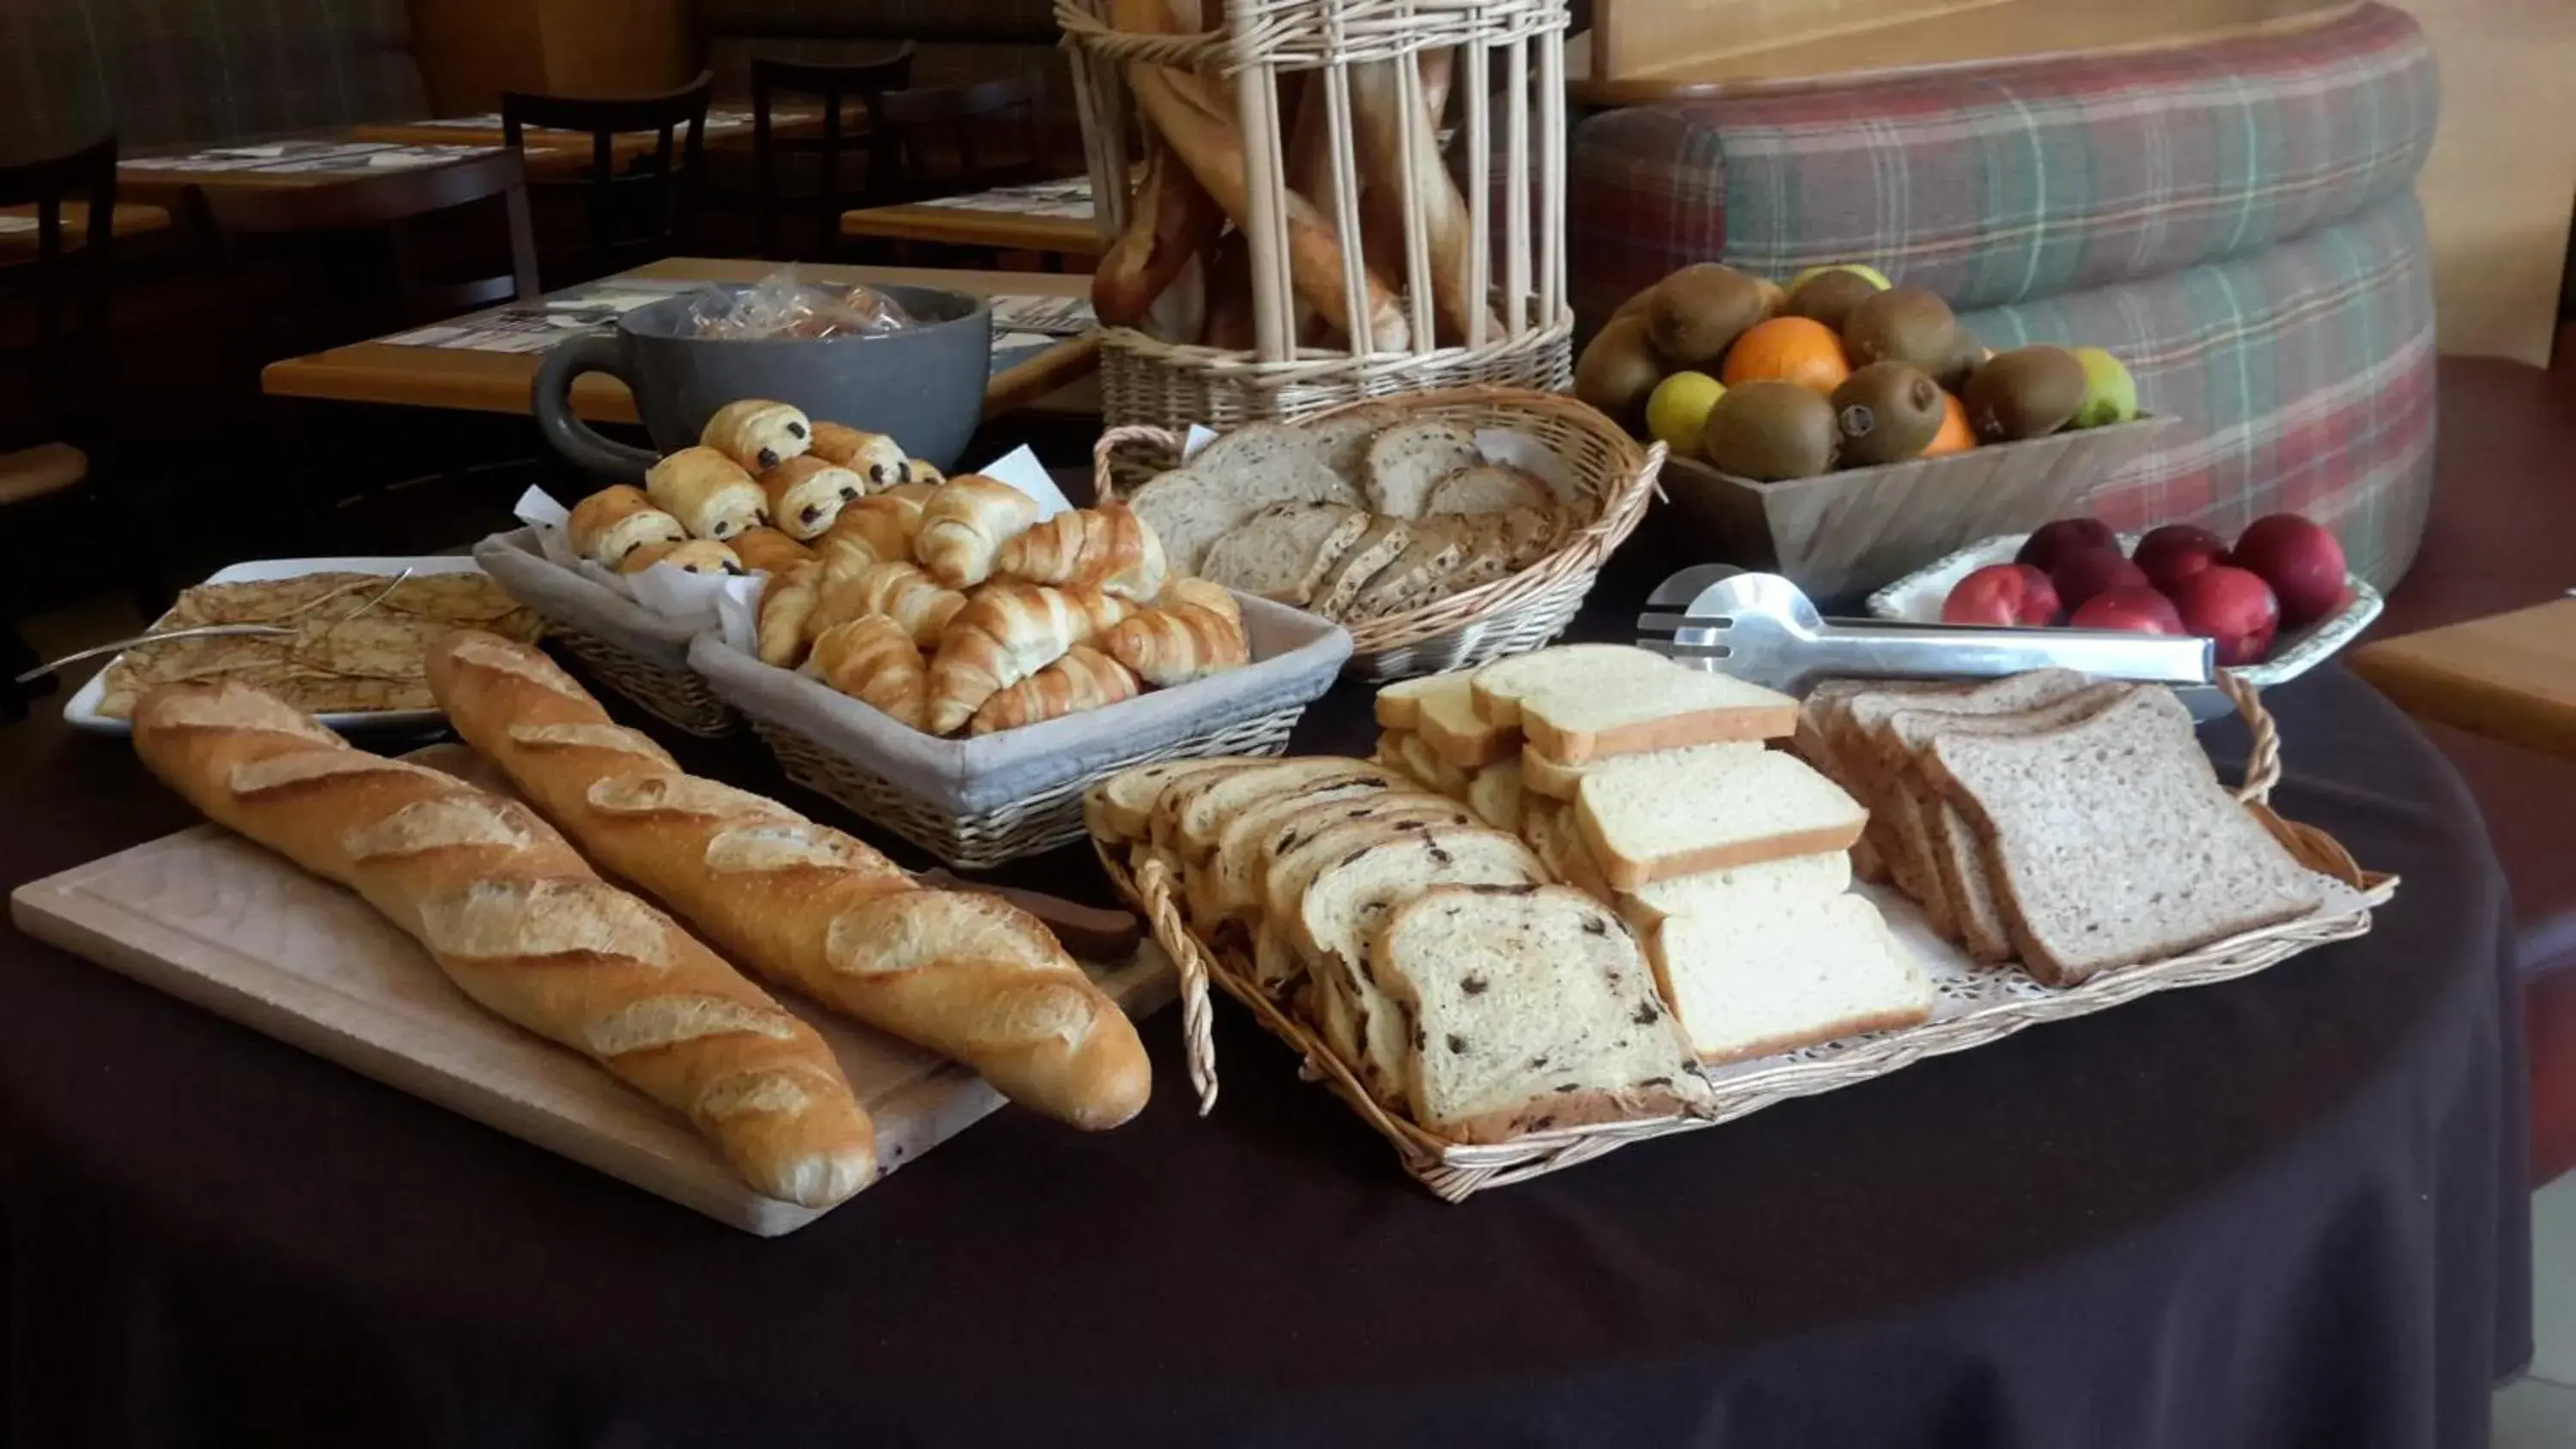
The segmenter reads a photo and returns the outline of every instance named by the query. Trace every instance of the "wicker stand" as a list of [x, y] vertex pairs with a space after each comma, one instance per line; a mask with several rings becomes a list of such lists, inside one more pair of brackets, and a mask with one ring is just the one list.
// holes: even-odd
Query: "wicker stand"
[[[1570, 384], [1572, 315], [1566, 284], [1564, 0], [1224, 0], [1221, 27], [1188, 34], [1174, 12], [1189, 0], [1058, 0], [1056, 14], [1068, 40], [1100, 223], [1111, 238], [1126, 229], [1147, 136], [1132, 78], [1186, 89], [1238, 143], [1244, 195], [1227, 208], [1248, 246], [1254, 347], [1230, 351], [1111, 326], [1102, 335], [1103, 408], [1110, 424], [1207, 425], [1222, 431], [1256, 420], [1296, 417], [1368, 396], [1485, 384], [1559, 391]], [[1319, 226], [1341, 242], [1340, 296], [1320, 298], [1312, 264], [1298, 287], [1290, 232]], [[1386, 316], [1371, 299], [1399, 298], [1401, 323], [1387, 329], [1337, 327], [1325, 346], [1313, 321]], [[1391, 112], [1425, 119], [1372, 132], [1364, 117]], [[1434, 305], [1440, 295], [1490, 299], [1490, 309]], [[1442, 114], [1456, 116], [1451, 144], [1438, 140]], [[1220, 0], [1201, 0], [1213, 25]], [[1455, 105], [1440, 104], [1444, 74]], [[1368, 175], [1390, 182], [1369, 195]]]

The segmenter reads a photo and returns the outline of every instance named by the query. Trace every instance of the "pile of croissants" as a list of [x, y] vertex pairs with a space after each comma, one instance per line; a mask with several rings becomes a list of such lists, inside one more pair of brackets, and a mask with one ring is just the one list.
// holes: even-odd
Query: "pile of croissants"
[[638, 573], [659, 562], [699, 574], [779, 573], [814, 556], [807, 544], [828, 532], [846, 503], [905, 484], [925, 491], [945, 480], [937, 468], [907, 456], [893, 438], [809, 417], [791, 404], [748, 398], [721, 407], [704, 426], [699, 445], [669, 453], [648, 471], [643, 489], [615, 485], [580, 500], [567, 521], [567, 539], [576, 554], [624, 574]]

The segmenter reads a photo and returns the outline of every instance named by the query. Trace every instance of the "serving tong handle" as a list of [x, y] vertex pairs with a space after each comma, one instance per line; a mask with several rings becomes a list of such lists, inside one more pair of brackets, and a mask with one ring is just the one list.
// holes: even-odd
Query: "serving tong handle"
[[[2104, 678], [2175, 684], [2209, 684], [2211, 677], [2207, 640], [2112, 630], [2032, 629], [1858, 620], [1826, 620], [1798, 642], [1796, 665], [1806, 679], [1842, 676], [1901, 678], [1993, 677], [2048, 667], [2068, 668]], [[1726, 637], [1731, 617], [1656, 612], [1640, 617], [1641, 630], [1671, 630], [1672, 639], [1658, 650], [1679, 659], [1725, 659], [1729, 654]]]

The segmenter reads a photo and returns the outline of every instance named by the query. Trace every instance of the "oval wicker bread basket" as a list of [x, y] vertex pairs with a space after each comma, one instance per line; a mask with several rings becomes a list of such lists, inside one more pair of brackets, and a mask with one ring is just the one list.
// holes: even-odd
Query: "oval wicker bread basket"
[[[1179, 882], [1157, 851], [1126, 855], [1123, 844], [1094, 837], [1095, 850], [1115, 887], [1144, 914], [1151, 933], [1179, 968], [1186, 1052], [1202, 1115], [1214, 1108], [1217, 1090], [1208, 984], [1211, 980], [1304, 1058], [1304, 1076], [1321, 1082], [1394, 1146], [1406, 1171], [1444, 1200], [1461, 1201], [1475, 1192], [1543, 1176], [1640, 1141], [1708, 1127], [1782, 1102], [1868, 1081], [1926, 1058], [1984, 1045], [2039, 1023], [2085, 1015], [2158, 992], [2219, 982], [2254, 973], [2316, 946], [2365, 934], [2372, 924], [2368, 908], [2324, 913], [2241, 934], [2168, 959], [2101, 973], [2082, 984], [1836, 1044], [1842, 1049], [1812, 1058], [1786, 1055], [1726, 1069], [1708, 1109], [1701, 1114], [1605, 1123], [1530, 1134], [1503, 1144], [1451, 1143], [1379, 1102], [1320, 1036], [1259, 988], [1243, 955], [1213, 949], [1190, 930], [1182, 915]], [[2298, 862], [2349, 887], [2371, 908], [2394, 896], [2396, 877], [2366, 871], [2326, 832], [2277, 816], [2265, 803], [2281, 772], [2277, 732], [2255, 690], [2223, 671], [2219, 682], [2253, 730], [2254, 742], [2237, 799]]]
[[[1475, 387], [1409, 396], [1399, 400], [1410, 413], [1469, 426], [1516, 431], [1538, 439], [1562, 460], [1591, 509], [1590, 518], [1546, 557], [1519, 572], [1396, 615], [1348, 624], [1355, 649], [1343, 672], [1358, 681], [1383, 682], [1463, 668], [1541, 647], [1567, 628], [1607, 559], [1635, 529], [1653, 495], [1666, 452], [1661, 442], [1642, 447], [1602, 413], [1567, 395], [1515, 388]], [[1095, 490], [1103, 502], [1182, 461], [1181, 435], [1158, 427], [1131, 425], [1107, 429], [1095, 445]]]

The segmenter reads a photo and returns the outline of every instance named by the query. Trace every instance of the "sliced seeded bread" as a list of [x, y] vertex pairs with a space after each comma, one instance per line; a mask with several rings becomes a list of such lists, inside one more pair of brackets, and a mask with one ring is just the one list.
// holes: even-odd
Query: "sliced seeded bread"
[[1505, 550], [1507, 572], [1516, 572], [1543, 559], [1556, 548], [1561, 539], [1581, 525], [1573, 514], [1550, 507], [1539, 509], [1511, 508], [1498, 515], [1502, 521], [1500, 539]]
[[1408, 519], [1422, 517], [1435, 486], [1452, 474], [1483, 463], [1472, 430], [1462, 425], [1426, 420], [1398, 424], [1380, 431], [1367, 446], [1364, 483], [1368, 504], [1381, 514]]
[[1188, 464], [1191, 470], [1236, 492], [1262, 496], [1262, 503], [1297, 500], [1325, 501], [1360, 507], [1363, 501], [1357, 490], [1334, 469], [1334, 454], [1341, 440], [1335, 431], [1303, 424], [1282, 422], [1247, 424], [1206, 445]]
[[1838, 894], [1811, 899], [1772, 902], [1765, 909], [1668, 916], [1648, 937], [1658, 981], [1699, 1061], [1710, 1064], [1747, 1060], [1864, 1032], [1918, 1024], [1930, 1016], [1935, 992], [1919, 966], [1895, 943], [1874, 906], [1862, 895]]
[[1716, 754], [1689, 771], [1676, 773], [1647, 757], [1608, 766], [1582, 778], [1574, 813], [1592, 857], [1613, 889], [1632, 892], [1649, 882], [1796, 856], [1847, 849], [1860, 834], [1866, 816], [1861, 806], [1839, 787], [1789, 752], [1764, 749]]
[[1452, 887], [1431, 889], [1390, 914], [1370, 945], [1371, 972], [1413, 1024], [1403, 1084], [1416, 1122], [1453, 1142], [1491, 1142], [1590, 1123], [1683, 1114], [1704, 1105], [1709, 1094], [1633, 940], [1605, 908], [1578, 892], [1558, 887]]
[[1242, 592], [1256, 594], [1301, 607], [1308, 602], [1322, 571], [1368, 529], [1369, 517], [1363, 510], [1330, 503], [1273, 504], [1219, 539], [1208, 549], [1198, 570], [1200, 576]]
[[2324, 900], [2318, 877], [2302, 868], [2220, 784], [2198, 741], [2188, 713], [2167, 689], [2144, 685], [2081, 722], [2037, 734], [1994, 736], [1936, 735], [1922, 758], [1928, 777], [1971, 818], [1983, 841], [2013, 942], [2026, 969], [2046, 985], [2075, 985], [2106, 969], [2174, 955], [2235, 934], [2312, 913]]
[[1491, 583], [1516, 571], [1510, 539], [1511, 519], [1506, 513], [1448, 516], [1462, 541], [1462, 555], [1458, 564], [1441, 583], [1435, 597], [1444, 598]]
[[1375, 403], [1339, 411], [1331, 416], [1302, 420], [1296, 425], [1305, 431], [1320, 460], [1359, 491], [1368, 445], [1380, 431], [1405, 420], [1408, 410], [1401, 403]]
[[1340, 617], [1353, 621], [1390, 617], [1432, 601], [1443, 593], [1445, 583], [1468, 557], [1468, 536], [1457, 518], [1422, 518], [1409, 523], [1406, 549], [1364, 584]]
[[1525, 746], [1521, 753], [1525, 788], [1534, 794], [1562, 801], [1572, 801], [1583, 776], [1616, 762], [1651, 758], [1674, 770], [1694, 769], [1699, 761], [1732, 752], [1766, 748], [1760, 741], [1735, 741], [1648, 752], [1642, 755], [1606, 756], [1570, 766], [1553, 760]]
[[1515, 508], [1542, 509], [1552, 507], [1554, 500], [1545, 483], [1525, 470], [1503, 465], [1478, 463], [1450, 473], [1431, 488], [1425, 505], [1425, 513], [1487, 514]]
[[1517, 727], [1520, 723], [1520, 699], [1525, 693], [1580, 676], [1599, 679], [1623, 672], [1648, 677], [1660, 677], [1659, 670], [1672, 667], [1672, 661], [1636, 646], [1612, 644], [1560, 645], [1498, 660], [1476, 670], [1471, 685], [1478, 714], [1498, 725]]
[[1520, 726], [1531, 750], [1556, 763], [1579, 764], [1596, 758], [1731, 741], [1784, 737], [1794, 731], [1799, 707], [1794, 699], [1756, 685], [1649, 655], [1664, 667], [1656, 672], [1623, 660], [1596, 670], [1576, 670], [1523, 693], [1520, 699]]
[[1307, 607], [1327, 618], [1342, 619], [1363, 590], [1379, 572], [1405, 552], [1411, 538], [1410, 526], [1401, 519], [1374, 516], [1366, 530], [1322, 576]]
[[1786, 910], [1841, 895], [1850, 888], [1852, 873], [1847, 852], [1824, 852], [1652, 882], [1619, 896], [1614, 903], [1621, 914], [1644, 938], [1661, 921], [1676, 915], [1719, 917], [1776, 915]]

